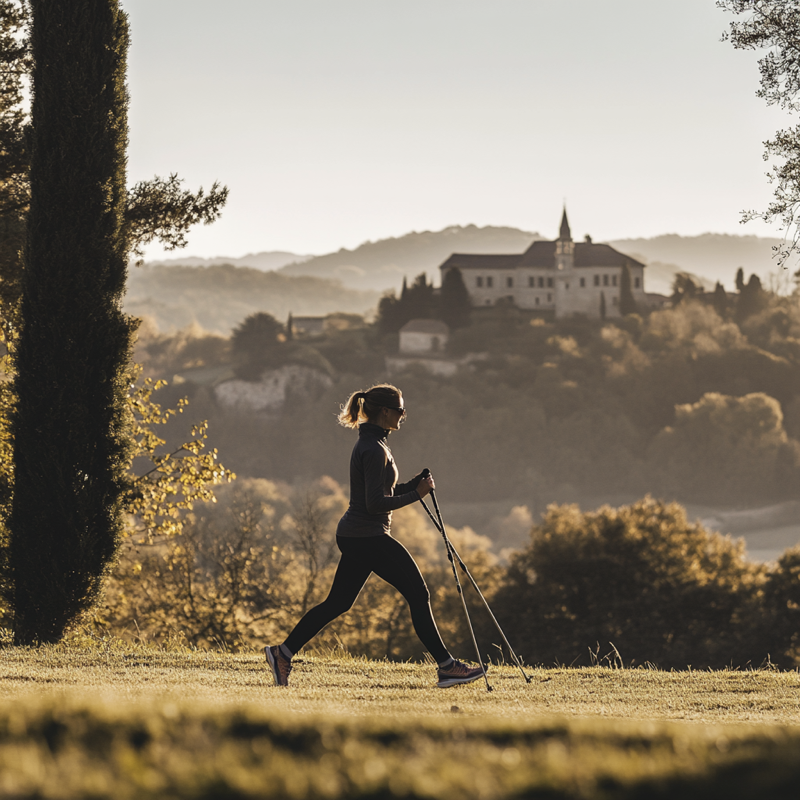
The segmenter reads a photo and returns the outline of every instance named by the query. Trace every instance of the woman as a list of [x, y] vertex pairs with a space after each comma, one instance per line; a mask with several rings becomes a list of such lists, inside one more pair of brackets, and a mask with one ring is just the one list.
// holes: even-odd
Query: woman
[[287, 687], [292, 657], [326, 625], [350, 609], [371, 573], [375, 573], [396, 588], [408, 602], [414, 627], [419, 638], [438, 664], [438, 686], [442, 688], [473, 681], [483, 676], [480, 667], [471, 667], [453, 658], [443, 643], [432, 615], [429, 592], [417, 565], [405, 547], [392, 537], [390, 528], [392, 511], [416, 502], [436, 487], [431, 476], [423, 478], [421, 473], [405, 484], [397, 484], [398, 472], [387, 442], [388, 433], [398, 430], [406, 412], [400, 391], [392, 385], [384, 384], [351, 395], [338, 417], [343, 426], [359, 430], [359, 438], [353, 450], [350, 463], [350, 505], [337, 526], [336, 540], [341, 556], [329, 595], [323, 602], [307, 612], [282, 644], [264, 648], [265, 654], [277, 685]]

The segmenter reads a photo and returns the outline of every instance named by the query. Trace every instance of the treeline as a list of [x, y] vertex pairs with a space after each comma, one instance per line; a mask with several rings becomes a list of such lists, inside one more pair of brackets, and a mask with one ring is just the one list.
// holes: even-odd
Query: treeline
[[[542, 523], [532, 529], [529, 544], [503, 565], [491, 551], [490, 542], [467, 528], [450, 532], [516, 649], [531, 664], [655, 666], [661, 668], [800, 667], [798, 636], [800, 548], [786, 552], [773, 569], [746, 561], [742, 545], [688, 521], [682, 507], [646, 498], [627, 506], [582, 513], [574, 506], [551, 507]], [[218, 504], [200, 506], [178, 534], [149, 543], [130, 541], [106, 590], [106, 600], [93, 621], [102, 631], [126, 637], [167, 642], [177, 636], [196, 646], [250, 647], [281, 640], [304, 612], [326, 596], [338, 557], [331, 532], [348, 502], [342, 486], [329, 478], [295, 485], [248, 479], [220, 490]], [[350, 612], [329, 626], [309, 646], [314, 649], [342, 646], [355, 653], [403, 660], [424, 656], [403, 599], [391, 586], [373, 577]], [[428, 583], [438, 624], [447, 645], [462, 658], [472, 656], [471, 642], [440, 537], [416, 505], [396, 513], [392, 533], [413, 552]], [[474, 595], [466, 589], [484, 656], [498, 659], [497, 633]]]

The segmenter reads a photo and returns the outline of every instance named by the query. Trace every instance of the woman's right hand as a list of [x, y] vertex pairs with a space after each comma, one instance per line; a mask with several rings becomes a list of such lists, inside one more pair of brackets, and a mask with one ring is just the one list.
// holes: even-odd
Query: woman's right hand
[[431, 491], [435, 489], [435, 483], [433, 477], [430, 475], [422, 479], [418, 485], [417, 490], [419, 494], [421, 499], [428, 495]]

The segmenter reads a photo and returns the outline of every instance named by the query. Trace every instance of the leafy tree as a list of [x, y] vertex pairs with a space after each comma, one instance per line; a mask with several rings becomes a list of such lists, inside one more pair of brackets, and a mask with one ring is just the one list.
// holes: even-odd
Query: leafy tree
[[413, 319], [435, 317], [436, 311], [433, 284], [428, 282], [427, 274], [423, 272], [417, 275], [412, 285], [408, 287], [401, 301], [407, 322]]
[[24, 132], [25, 116], [23, 109], [23, 77], [28, 67], [27, 45], [22, 35], [27, 21], [25, 5], [18, 0], [0, 0], [0, 316], [6, 321], [11, 310], [15, 310], [19, 297], [20, 258], [24, 237], [24, 214], [27, 209], [29, 196], [28, 177], [28, 156]]
[[661, 667], [714, 666], [760, 662], [768, 655], [753, 633], [759, 608], [758, 593], [765, 569], [746, 561], [743, 546], [688, 521], [681, 505], [667, 504], [649, 498], [615, 509], [605, 506], [594, 512], [581, 512], [577, 506], [551, 506], [541, 524], [533, 528], [530, 546], [514, 556], [494, 602], [498, 617], [529, 662], [590, 664], [614, 648], [628, 664], [654, 663]]
[[[776, 105], [789, 112], [800, 111], [800, 54], [796, 46], [800, 37], [800, 4], [795, 0], [717, 0], [718, 7], [743, 17], [742, 21], [732, 21], [724, 37], [736, 48], [749, 50], [766, 49], [766, 54], [758, 60], [760, 75], [760, 89], [755, 93], [770, 105]], [[777, 158], [780, 162], [773, 165], [767, 176], [775, 187], [773, 200], [764, 212], [748, 211], [743, 214], [743, 221], [759, 218], [771, 223], [777, 219], [784, 226], [790, 241], [778, 249], [779, 263], [783, 264], [790, 255], [797, 250], [800, 243], [800, 228], [797, 223], [800, 206], [800, 125], [791, 128], [778, 131], [773, 139], [765, 143], [764, 159]]]
[[260, 312], [249, 316], [233, 331], [231, 339], [231, 348], [234, 356], [240, 368], [240, 373], [246, 377], [257, 377], [273, 360], [273, 350], [286, 339], [284, 327], [274, 316], [265, 312]]
[[377, 325], [380, 332], [385, 333], [396, 333], [410, 320], [415, 319], [436, 317], [438, 310], [433, 285], [427, 281], [427, 274], [423, 272], [416, 277], [412, 285], [408, 286], [404, 278], [401, 296], [398, 298], [392, 293], [385, 295], [379, 303]]
[[736, 321], [740, 323], [762, 310], [765, 306], [767, 302], [766, 294], [763, 289], [760, 279], [757, 275], [751, 274], [750, 278], [745, 286], [740, 291], [736, 307]]
[[[133, 374], [126, 403], [131, 423], [131, 449], [127, 466], [128, 488], [124, 497], [125, 524], [124, 539], [138, 544], [151, 543], [178, 536], [183, 529], [187, 513], [199, 502], [216, 502], [214, 488], [219, 484], [234, 481], [235, 475], [217, 461], [217, 449], [206, 451], [207, 421], [194, 425], [191, 430], [192, 439], [164, 453], [165, 440], [156, 433], [157, 426], [165, 425], [173, 416], [184, 412], [188, 402], [184, 397], [173, 409], [164, 409], [152, 399], [153, 393], [165, 386], [166, 381], [140, 380]], [[12, 457], [13, 443], [9, 427], [14, 400], [12, 382], [7, 380], [0, 383], [0, 616], [6, 624], [13, 624], [14, 595], [9, 565], [9, 545], [8, 526], [13, 496], [14, 473]], [[13, 373], [9, 355], [5, 356], [0, 364], [9, 376]]]
[[784, 552], [779, 559], [777, 565], [770, 571], [764, 590], [765, 624], [769, 626], [777, 651], [773, 650], [772, 660], [780, 666], [796, 666], [800, 661], [800, 547], [796, 546]]
[[156, 177], [149, 181], [141, 181], [128, 191], [124, 216], [125, 231], [132, 244], [132, 252], [141, 257], [145, 245], [157, 239], [168, 251], [187, 246], [186, 232], [197, 223], [210, 224], [218, 218], [228, 196], [228, 189], [215, 182], [206, 195], [202, 187], [195, 193], [181, 189], [182, 180], [173, 174], [167, 179]]
[[673, 282], [671, 300], [674, 307], [685, 301], [696, 299], [704, 292], [702, 285], [693, 278], [693, 276], [687, 273], [680, 272], [675, 275]]
[[778, 401], [762, 393], [753, 393], [738, 398], [715, 393], [706, 393], [697, 403], [677, 405], [674, 423], [660, 432], [651, 445], [649, 459], [654, 480], [664, 493], [676, 493], [683, 498], [707, 503], [724, 502], [733, 497], [744, 503], [774, 498], [800, 478], [795, 445], [789, 441], [783, 426], [783, 415]]
[[471, 302], [469, 293], [465, 285], [461, 271], [457, 268], [452, 268], [445, 273], [442, 282], [439, 300], [439, 311], [441, 319], [453, 329], [469, 326], [471, 311]]
[[631, 277], [629, 268], [626, 263], [622, 269], [620, 292], [620, 312], [623, 316], [637, 312], [637, 306], [632, 293], [631, 284]]
[[217, 449], [206, 451], [208, 423], [204, 421], [191, 427], [191, 441], [182, 443], [167, 452], [163, 452], [166, 441], [155, 432], [158, 425], [165, 425], [173, 415], [182, 414], [188, 402], [185, 398], [179, 401], [176, 408], [163, 410], [151, 397], [167, 383], [146, 378], [143, 382], [132, 382], [127, 404], [132, 420], [132, 447], [127, 467], [129, 476], [129, 488], [124, 498], [127, 520], [125, 535], [130, 537], [138, 534], [140, 541], [151, 542], [159, 538], [174, 536], [182, 531], [186, 512], [191, 511], [197, 502], [216, 502], [213, 486], [234, 480], [235, 475], [218, 462]]

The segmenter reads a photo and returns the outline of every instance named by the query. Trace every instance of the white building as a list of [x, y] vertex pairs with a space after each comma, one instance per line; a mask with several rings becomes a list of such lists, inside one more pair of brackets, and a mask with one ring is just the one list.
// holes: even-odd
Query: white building
[[405, 324], [399, 331], [399, 350], [397, 355], [387, 357], [387, 368], [390, 373], [396, 373], [412, 365], [418, 365], [435, 375], [449, 377], [455, 374], [461, 361], [448, 358], [445, 352], [449, 336], [449, 328], [443, 321], [432, 319], [414, 319]]
[[584, 242], [573, 243], [566, 213], [564, 209], [558, 239], [554, 241], [535, 241], [524, 253], [516, 255], [494, 255], [452, 254], [440, 267], [443, 280], [448, 269], [459, 268], [474, 307], [493, 305], [499, 301], [510, 302], [522, 309], [554, 312], [557, 319], [578, 314], [593, 318], [606, 317], [620, 317], [619, 305], [624, 268], [628, 269], [633, 300], [643, 308], [648, 303], [644, 288], [644, 265], [604, 244], [594, 244], [588, 235]]

